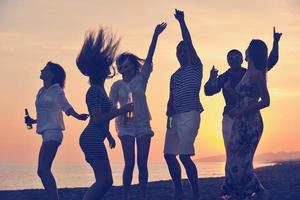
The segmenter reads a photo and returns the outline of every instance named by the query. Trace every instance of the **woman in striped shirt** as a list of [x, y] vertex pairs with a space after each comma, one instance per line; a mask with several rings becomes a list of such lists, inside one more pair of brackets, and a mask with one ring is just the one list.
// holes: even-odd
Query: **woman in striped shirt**
[[89, 189], [85, 194], [84, 200], [97, 200], [103, 197], [112, 185], [113, 181], [111, 169], [108, 157], [104, 143], [104, 141], [107, 137], [111, 148], [115, 148], [115, 141], [109, 131], [109, 124], [110, 120], [122, 114], [132, 111], [133, 107], [133, 104], [127, 104], [119, 109], [112, 109], [112, 104], [108, 97], [104, 87], [105, 80], [110, 77], [110, 69], [114, 59], [119, 42], [115, 42], [113, 37], [111, 35], [105, 34], [104, 30], [101, 28], [96, 36], [94, 32], [87, 33], [82, 49], [77, 58], [76, 62], [79, 69], [83, 75], [88, 76], [91, 85], [86, 94], [86, 101], [90, 116], [90, 120], [80, 137], [80, 145], [85, 155], [86, 161], [90, 164], [93, 169], [96, 180], [94, 184]]

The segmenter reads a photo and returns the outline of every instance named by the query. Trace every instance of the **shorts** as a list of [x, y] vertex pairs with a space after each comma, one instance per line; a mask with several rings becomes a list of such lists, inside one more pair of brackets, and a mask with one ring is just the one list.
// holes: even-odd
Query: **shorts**
[[151, 128], [150, 123], [151, 122], [145, 122], [145, 123], [137, 125], [135, 124], [129, 124], [126, 126], [122, 126], [117, 128], [118, 136], [119, 138], [126, 135], [129, 136], [131, 136], [137, 138], [144, 136], [148, 136], [152, 137], [154, 134]]
[[79, 142], [81, 148], [85, 156], [86, 161], [89, 163], [93, 162], [95, 160], [108, 160], [108, 156], [104, 141], [105, 138], [103, 133], [99, 132], [96, 127], [89, 125], [83, 132], [80, 137]]
[[222, 131], [224, 143], [226, 151], [228, 150], [228, 147], [232, 131], [233, 123], [234, 121], [229, 115], [225, 114], [223, 115], [222, 124]]
[[199, 111], [189, 111], [191, 112], [180, 113], [173, 116], [172, 128], [168, 129], [167, 130], [165, 140], [164, 150], [164, 154], [178, 155], [195, 155], [194, 143], [197, 135], [200, 124], [200, 120], [201, 120]]
[[63, 134], [62, 130], [54, 129], [49, 129], [47, 130], [46, 130], [42, 132], [42, 136], [43, 142], [52, 141], [56, 141], [60, 143], [62, 143], [63, 138]]

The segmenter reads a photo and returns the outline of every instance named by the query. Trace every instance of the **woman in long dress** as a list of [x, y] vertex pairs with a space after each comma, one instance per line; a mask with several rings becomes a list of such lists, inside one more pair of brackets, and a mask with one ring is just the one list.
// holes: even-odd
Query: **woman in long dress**
[[260, 40], [252, 40], [246, 52], [246, 60], [248, 63], [248, 69], [242, 79], [234, 89], [230, 87], [230, 83], [226, 83], [226, 90], [237, 99], [237, 106], [229, 112], [234, 119], [232, 133], [229, 138], [226, 172], [225, 188], [227, 196], [223, 199], [231, 199], [236, 198], [239, 200], [262, 199], [267, 199], [269, 195], [255, 174], [253, 168], [253, 158], [257, 147], [263, 132], [263, 122], [260, 110], [270, 105], [270, 99], [266, 79], [268, 52], [266, 44]]

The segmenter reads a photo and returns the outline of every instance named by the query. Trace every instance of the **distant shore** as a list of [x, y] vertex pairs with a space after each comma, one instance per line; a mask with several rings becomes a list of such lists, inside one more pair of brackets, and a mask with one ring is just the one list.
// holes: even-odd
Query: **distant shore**
[[[284, 162], [280, 162], [273, 166], [264, 167], [256, 169], [257, 174], [263, 184], [271, 193], [271, 200], [300, 200], [300, 161], [286, 161]], [[0, 200], [47, 200], [47, 198], [44, 190], [40, 189], [25, 189], [27, 190], [0, 191]], [[219, 200], [220, 190], [224, 177], [219, 178], [199, 178], [199, 187], [201, 195], [205, 200]], [[171, 181], [158, 181], [154, 182], [150, 182], [149, 185], [148, 199], [168, 200], [173, 199], [173, 185]], [[81, 200], [87, 188], [61, 188], [59, 190], [60, 200]], [[121, 200], [122, 194], [122, 190], [120, 186], [114, 186], [105, 197], [106, 200]], [[137, 185], [133, 185], [131, 191], [131, 195], [130, 199], [134, 200], [138, 200], [139, 192]], [[187, 197], [186, 199], [190, 199], [191, 190], [187, 180], [183, 180], [184, 189]]]

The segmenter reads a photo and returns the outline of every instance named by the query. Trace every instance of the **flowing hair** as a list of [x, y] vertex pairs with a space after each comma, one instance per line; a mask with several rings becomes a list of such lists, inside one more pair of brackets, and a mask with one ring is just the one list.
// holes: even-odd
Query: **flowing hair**
[[[110, 78], [115, 75], [115, 70], [112, 66], [115, 59], [116, 52], [118, 48], [119, 43], [119, 39], [115, 39], [114, 35], [108, 33], [101, 27], [98, 32], [91, 31], [86, 34], [84, 42], [80, 52], [76, 59], [76, 63], [78, 68], [82, 74], [89, 77], [91, 83], [99, 83], [103, 79]], [[111, 68], [114, 72], [111, 76]]]

